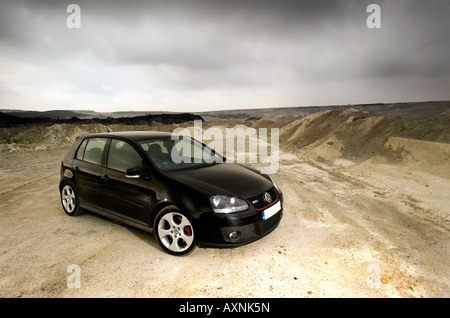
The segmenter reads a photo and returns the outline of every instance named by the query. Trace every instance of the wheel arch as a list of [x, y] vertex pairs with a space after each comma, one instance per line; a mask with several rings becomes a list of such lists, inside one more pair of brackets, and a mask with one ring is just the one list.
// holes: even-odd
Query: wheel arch
[[59, 191], [61, 192], [64, 186], [64, 185], [69, 184], [75, 189], [76, 187], [74, 183], [71, 179], [67, 178], [62, 178], [64, 179], [60, 180], [59, 185]]
[[160, 201], [155, 207], [152, 212], [150, 216], [149, 224], [153, 229], [155, 220], [158, 214], [164, 209], [171, 206], [175, 207], [178, 209], [180, 209], [177, 205], [170, 201]]

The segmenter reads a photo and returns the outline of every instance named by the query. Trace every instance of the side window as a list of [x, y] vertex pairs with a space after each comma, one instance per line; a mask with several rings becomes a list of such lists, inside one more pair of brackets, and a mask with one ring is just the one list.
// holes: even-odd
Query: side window
[[127, 169], [132, 168], [137, 166], [142, 167], [142, 159], [138, 152], [129, 144], [123, 141], [119, 140], [113, 139], [110, 146], [109, 151], [107, 165], [108, 168], [119, 171], [125, 173]]
[[84, 154], [88, 139], [84, 139], [80, 146], [79, 147], [76, 155], [76, 159], [81, 160], [83, 160]]
[[[103, 151], [105, 147], [107, 139], [105, 138], [90, 138], [87, 143], [84, 153], [83, 160], [87, 162], [99, 165], [101, 164], [101, 162]], [[77, 155], [77, 160], [78, 158], [78, 153]]]

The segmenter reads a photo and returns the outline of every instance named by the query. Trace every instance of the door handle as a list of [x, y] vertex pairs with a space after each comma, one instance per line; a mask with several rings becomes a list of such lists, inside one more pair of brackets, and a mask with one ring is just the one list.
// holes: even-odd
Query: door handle
[[103, 175], [101, 178], [101, 183], [107, 183], [109, 181], [109, 177], [107, 175]]

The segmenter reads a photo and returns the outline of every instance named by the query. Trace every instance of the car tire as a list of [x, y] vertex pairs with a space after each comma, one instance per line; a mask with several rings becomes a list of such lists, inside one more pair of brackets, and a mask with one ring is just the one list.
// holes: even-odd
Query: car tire
[[169, 206], [162, 209], [157, 215], [154, 222], [154, 236], [160, 247], [166, 252], [172, 255], [180, 256], [192, 253], [197, 248], [195, 230], [189, 217], [181, 212], [176, 206]]
[[60, 193], [61, 193], [61, 203], [65, 212], [69, 215], [72, 216], [76, 216], [82, 214], [83, 210], [80, 208], [79, 203], [78, 197], [74, 186], [71, 182], [67, 182], [62, 185]]

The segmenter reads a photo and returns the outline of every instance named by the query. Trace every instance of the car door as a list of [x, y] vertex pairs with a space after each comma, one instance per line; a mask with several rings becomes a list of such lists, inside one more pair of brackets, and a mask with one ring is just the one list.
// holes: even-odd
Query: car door
[[76, 186], [79, 193], [80, 202], [82, 207], [90, 209], [101, 209], [103, 199], [100, 187], [102, 174], [102, 166], [104, 150], [108, 139], [106, 138], [86, 138], [81, 144], [74, 159], [73, 166]]
[[139, 223], [145, 226], [148, 225], [148, 194], [149, 178], [141, 177], [127, 177], [126, 174], [127, 169], [135, 167], [139, 167], [145, 170], [145, 162], [141, 156], [132, 145], [122, 140], [112, 138], [109, 148], [105, 166], [102, 173], [102, 190], [104, 197], [103, 205], [105, 212], [112, 214], [119, 217]]

